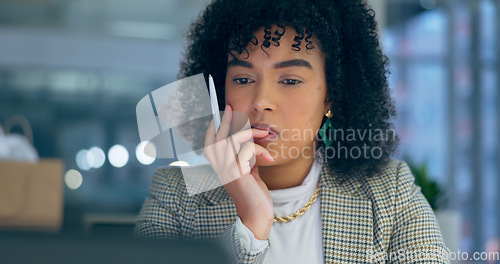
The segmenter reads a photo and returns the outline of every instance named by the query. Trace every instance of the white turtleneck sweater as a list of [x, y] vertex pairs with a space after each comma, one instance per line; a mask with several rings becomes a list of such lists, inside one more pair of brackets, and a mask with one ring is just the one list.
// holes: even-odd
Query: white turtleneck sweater
[[[273, 263], [308, 263], [313, 264], [320, 263], [324, 263], [323, 242], [321, 217], [320, 208], [320, 196], [318, 196], [316, 201], [306, 213], [287, 223], [273, 223], [267, 240], [260, 240], [256, 239], [252, 232], [242, 223], [239, 216], [236, 221], [236, 233], [244, 247], [251, 252], [258, 252], [264, 250], [269, 242], [271, 244], [263, 262], [264, 264]], [[307, 203], [316, 189], [318, 183], [322, 165], [315, 160], [308, 174], [300, 186], [284, 189], [269, 191], [273, 202], [274, 210], [274, 214], [278, 216], [287, 216], [293, 214]]]

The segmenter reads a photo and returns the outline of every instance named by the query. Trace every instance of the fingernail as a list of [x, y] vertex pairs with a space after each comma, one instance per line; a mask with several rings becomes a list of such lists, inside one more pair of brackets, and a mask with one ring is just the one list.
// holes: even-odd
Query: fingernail
[[229, 108], [229, 105], [226, 105], [225, 110], [226, 112]]
[[269, 157], [270, 158], [273, 163], [274, 161], [274, 160], [272, 156], [270, 154]]

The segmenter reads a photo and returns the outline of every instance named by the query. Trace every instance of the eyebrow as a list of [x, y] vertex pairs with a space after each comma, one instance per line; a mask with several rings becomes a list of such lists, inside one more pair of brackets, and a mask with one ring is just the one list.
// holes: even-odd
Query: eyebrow
[[274, 66], [274, 68], [281, 68], [297, 66], [301, 66], [306, 67], [310, 69], [312, 69], [312, 68], [311, 64], [307, 61], [302, 59], [293, 59], [295, 60], [290, 60], [277, 63]]
[[[291, 67], [298, 66], [305, 67], [311, 69], [312, 69], [312, 65], [307, 61], [302, 59], [293, 59], [295, 60], [291, 60], [279, 62], [274, 65], [274, 68], [278, 69], [281, 68]], [[227, 63], [227, 68], [232, 67], [240, 66], [241, 67], [249, 68], [253, 68], [252, 64], [246, 61], [236, 60], [232, 60]]]

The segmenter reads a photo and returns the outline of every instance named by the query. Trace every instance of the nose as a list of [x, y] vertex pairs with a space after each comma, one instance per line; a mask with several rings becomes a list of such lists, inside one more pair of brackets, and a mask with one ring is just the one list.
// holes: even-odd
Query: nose
[[252, 103], [252, 107], [253, 111], [258, 112], [274, 112], [276, 109], [275, 97], [276, 95], [272, 85], [262, 83], [264, 84], [259, 85], [256, 87], [254, 99]]

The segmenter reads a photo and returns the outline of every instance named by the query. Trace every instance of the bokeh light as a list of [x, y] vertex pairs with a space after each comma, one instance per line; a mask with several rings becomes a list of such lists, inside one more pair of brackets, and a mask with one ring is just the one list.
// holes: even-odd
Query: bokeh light
[[180, 167], [185, 166], [189, 166], [189, 163], [185, 161], [175, 161], [171, 163], [170, 162], [169, 166], [178, 166]]
[[81, 173], [76, 170], [71, 169], [66, 172], [64, 178], [65, 183], [68, 188], [74, 190], [78, 189], [81, 185], [83, 181], [83, 177], [82, 177]]
[[[156, 160], [155, 155], [156, 157], [156, 150], [153, 144], [150, 143], [148, 146], [148, 141], [144, 141], [140, 143], [139, 143], [137, 147], [136, 148], [136, 154], [137, 160], [141, 163], [145, 165], [148, 165], [152, 163]], [[146, 153], [145, 149], [147, 145], [148, 150]], [[150, 156], [149, 154], [155, 154]]]
[[97, 168], [95, 169], [102, 167], [106, 159], [104, 151], [101, 148], [97, 147], [93, 147], [89, 149], [88, 153], [92, 158], [92, 162], [93, 163], [89, 164], [92, 168]]
[[124, 166], [128, 163], [129, 158], [129, 154], [127, 150], [124, 146], [118, 144], [111, 147], [108, 152], [108, 157], [109, 161], [114, 167], [119, 168], [120, 168]]
[[86, 171], [90, 169], [91, 168], [91, 164], [94, 162], [92, 156], [87, 150], [83, 149], [79, 151], [78, 151], [76, 155], [76, 163], [78, 167], [82, 170]]

